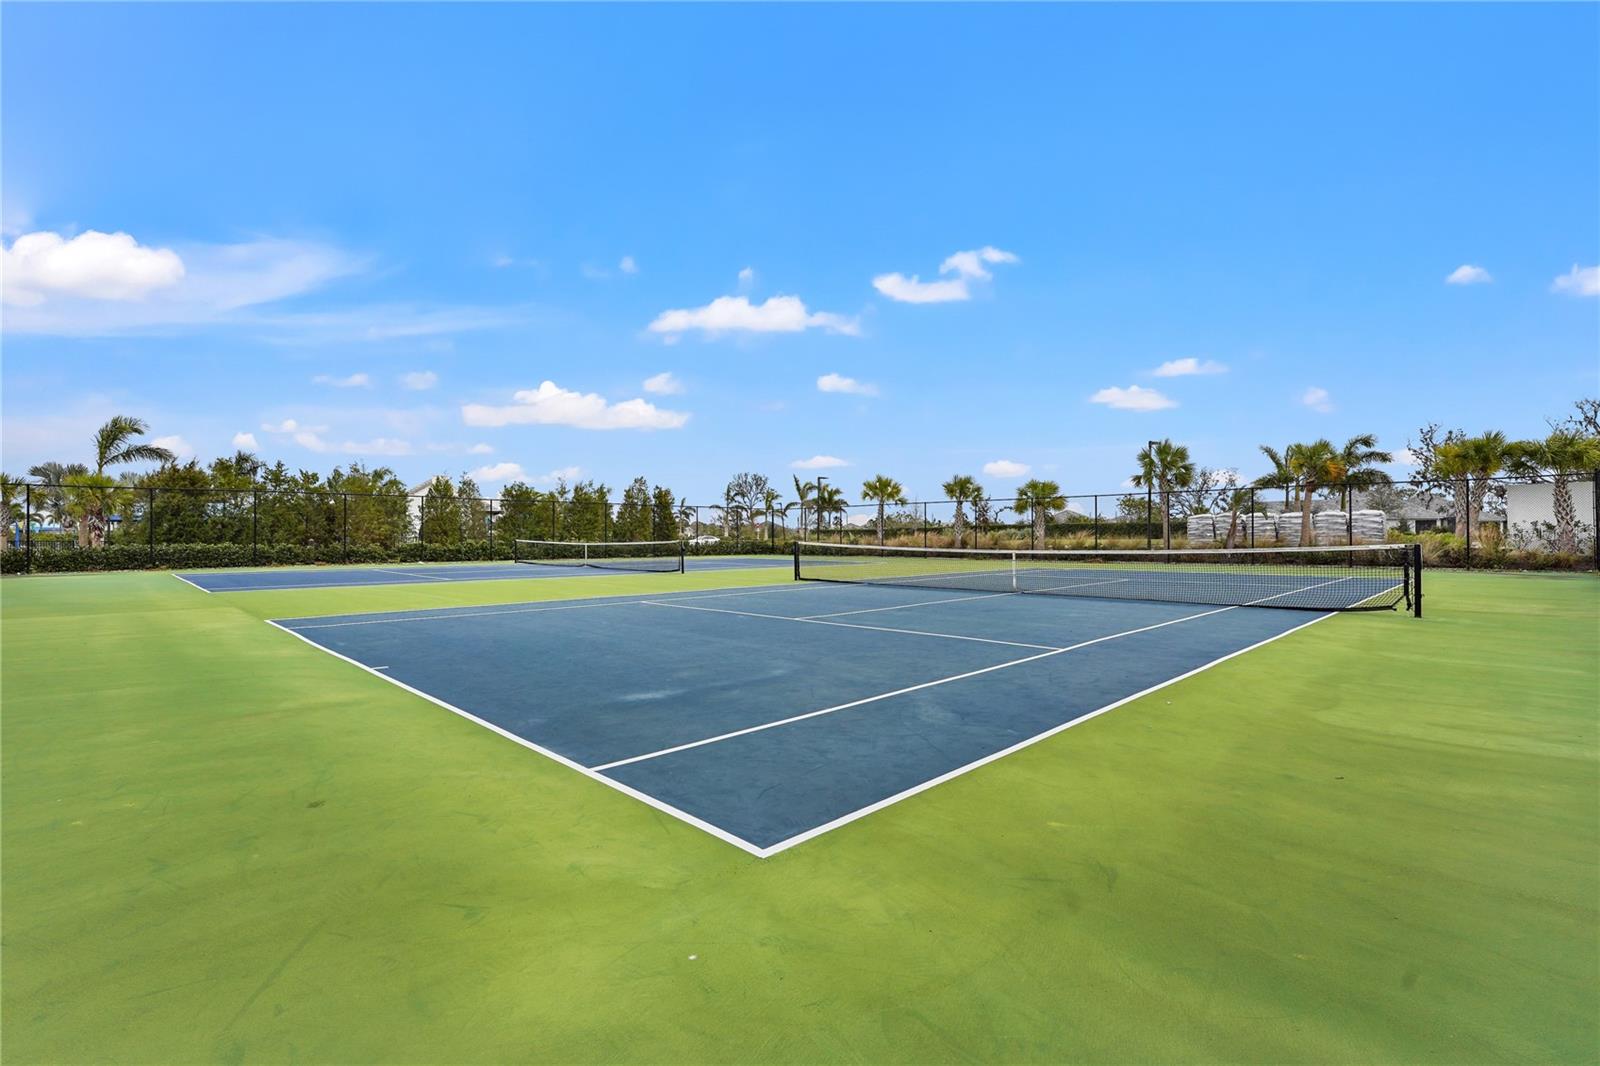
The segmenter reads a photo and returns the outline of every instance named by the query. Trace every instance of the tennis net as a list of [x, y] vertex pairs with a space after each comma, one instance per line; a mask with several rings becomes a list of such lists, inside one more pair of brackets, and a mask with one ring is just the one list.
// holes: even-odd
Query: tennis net
[[683, 572], [685, 551], [682, 541], [612, 542], [557, 541], [518, 539], [514, 542], [514, 562], [553, 566], [583, 567], [642, 572]]
[[1358, 611], [1406, 608], [1421, 617], [1421, 558], [1417, 544], [1271, 549], [1213, 549], [1120, 551], [978, 550], [886, 547], [800, 542], [794, 546], [795, 579], [1000, 593], [1017, 593], [1172, 602], [1227, 606], [1254, 606], [1322, 611]]

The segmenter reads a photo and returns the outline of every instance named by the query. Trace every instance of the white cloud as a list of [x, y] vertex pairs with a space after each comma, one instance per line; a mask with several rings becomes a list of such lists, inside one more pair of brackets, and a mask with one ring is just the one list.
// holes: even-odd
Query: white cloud
[[438, 375], [431, 371], [414, 371], [403, 374], [400, 379], [402, 386], [407, 389], [417, 391], [432, 389], [438, 383]]
[[1557, 277], [1552, 283], [1552, 291], [1579, 296], [1600, 296], [1600, 266], [1582, 267], [1574, 264], [1568, 273]]
[[623, 256], [618, 265], [618, 269], [623, 273], [629, 275], [633, 275], [638, 273], [638, 267], [634, 258], [630, 255]]
[[575, 481], [583, 474], [581, 467], [574, 465], [556, 469], [541, 475], [534, 479], [537, 483], [548, 484], [553, 484], [560, 481]]
[[68, 240], [56, 233], [38, 232], [19, 237], [3, 255], [5, 302], [15, 308], [4, 320], [7, 332], [86, 336], [119, 334], [151, 329], [224, 323], [261, 324], [247, 309], [311, 291], [336, 278], [364, 270], [367, 261], [333, 247], [306, 242], [269, 238], [235, 245], [191, 245], [173, 249], [151, 249], [139, 245], [131, 235], [89, 232]]
[[247, 432], [238, 432], [233, 437], [231, 443], [234, 448], [238, 449], [255, 450], [259, 448], [257, 440], [253, 433]]
[[184, 262], [172, 249], [141, 246], [131, 235], [121, 232], [111, 234], [90, 230], [69, 239], [47, 230], [18, 236], [9, 249], [0, 249], [0, 272], [3, 276], [5, 305], [34, 308], [52, 297], [69, 297], [102, 301], [140, 301], [155, 291], [177, 285], [185, 275]]
[[326, 441], [318, 430], [304, 429], [293, 434], [293, 441], [309, 451], [321, 453], [335, 452], [360, 455], [402, 456], [411, 454], [412, 449], [409, 443], [403, 440], [381, 437], [366, 441], [344, 441], [337, 444]]
[[1200, 360], [1192, 356], [1164, 362], [1152, 372], [1153, 376], [1168, 377], [1221, 374], [1227, 372], [1228, 367], [1210, 359]]
[[291, 433], [295, 432], [301, 428], [297, 421], [291, 418], [286, 418], [280, 424], [263, 423], [261, 427], [265, 431], [273, 433]]
[[850, 462], [837, 457], [818, 454], [808, 459], [796, 460], [789, 464], [791, 468], [805, 470], [817, 470], [848, 466]]
[[832, 333], [859, 335], [859, 326], [856, 321], [834, 313], [809, 311], [801, 299], [794, 296], [774, 296], [760, 304], [752, 304], [745, 296], [721, 296], [702, 308], [666, 310], [648, 326], [648, 331], [673, 337], [695, 329], [713, 337], [726, 332], [801, 332], [814, 327]]
[[1327, 413], [1333, 410], [1333, 406], [1329, 392], [1321, 387], [1311, 387], [1306, 389], [1301, 398], [1301, 402], [1306, 406], [1321, 413]]
[[178, 459], [186, 459], [195, 457], [195, 449], [181, 435], [170, 435], [153, 438], [150, 443], [155, 446], [165, 448], [173, 453]]
[[1413, 467], [1419, 465], [1419, 457], [1415, 452], [1408, 448], [1402, 448], [1396, 450], [1393, 454], [1393, 464], [1402, 466]]
[[669, 371], [665, 371], [645, 379], [642, 385], [645, 391], [655, 394], [669, 395], [683, 393], [683, 384]]
[[650, 430], [681, 428], [691, 416], [687, 413], [661, 409], [640, 398], [610, 404], [598, 394], [584, 394], [561, 388], [547, 379], [536, 390], [519, 390], [513, 394], [514, 404], [503, 406], [468, 404], [462, 407], [462, 418], [467, 425], [495, 427], [516, 424], [563, 425], [595, 430], [631, 429]]
[[470, 446], [467, 450], [469, 454], [480, 455], [493, 454], [494, 448], [487, 443], [478, 443]]
[[985, 475], [1006, 478], [1016, 478], [1026, 476], [1032, 468], [1027, 464], [1008, 459], [1001, 459], [985, 463], [982, 469]]
[[951, 279], [923, 282], [918, 275], [907, 276], [897, 272], [875, 276], [872, 281], [874, 288], [883, 295], [900, 302], [919, 303], [957, 302], [970, 299], [969, 280], [988, 280], [992, 276], [985, 264], [1019, 263], [1017, 255], [989, 246], [980, 249], [956, 252], [946, 258], [940, 266], [940, 274], [954, 274]]
[[368, 374], [358, 372], [342, 378], [324, 374], [313, 376], [313, 383], [328, 385], [337, 388], [370, 387], [371, 381]]
[[739, 287], [741, 291], [747, 291], [754, 285], [756, 274], [753, 267], [747, 266], [739, 271], [737, 277]]
[[527, 481], [527, 476], [519, 463], [506, 461], [480, 467], [470, 471], [469, 477], [481, 484], [500, 484], [511, 481]]
[[1014, 264], [1020, 261], [1016, 255], [990, 246], [981, 249], [954, 253], [941, 263], [940, 273], [954, 273], [961, 277], [987, 279], [992, 276], [983, 264]]
[[1177, 403], [1155, 389], [1147, 389], [1137, 385], [1132, 385], [1126, 388], [1109, 387], [1099, 390], [1090, 397], [1091, 402], [1102, 404], [1121, 410], [1152, 411], [1176, 407]]
[[1468, 264], [1463, 264], [1450, 273], [1445, 280], [1446, 284], [1457, 285], [1463, 285], [1484, 284], [1492, 282], [1492, 277], [1486, 269], [1480, 266]]
[[817, 378], [816, 385], [819, 391], [830, 393], [843, 393], [870, 396], [876, 396], [879, 388], [873, 384], [861, 382], [855, 379], [834, 373], [828, 373]]
[[965, 279], [923, 282], [915, 275], [907, 277], [899, 273], [889, 273], [873, 277], [872, 282], [875, 289], [883, 295], [897, 301], [917, 304], [962, 301], [971, 298]]

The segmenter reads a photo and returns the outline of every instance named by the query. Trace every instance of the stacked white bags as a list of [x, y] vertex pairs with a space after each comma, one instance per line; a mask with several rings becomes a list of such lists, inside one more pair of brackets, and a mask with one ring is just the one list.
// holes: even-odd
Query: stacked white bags
[[[1208, 514], [1192, 514], [1187, 517], [1187, 538], [1190, 546], [1209, 546], [1215, 542], [1217, 521], [1216, 517]], [[1226, 524], [1226, 516], [1221, 521]]]
[[1354, 534], [1354, 538], [1357, 543], [1383, 543], [1386, 539], [1386, 516], [1382, 510], [1358, 510], [1353, 513], [1351, 518]]
[[1277, 543], [1276, 520], [1273, 515], [1257, 512], [1240, 515], [1240, 528], [1238, 536], [1238, 546], [1248, 547], [1253, 544], [1257, 547], [1272, 547]]
[[1324, 511], [1313, 514], [1313, 527], [1316, 543], [1320, 545], [1342, 545], [1348, 543], [1348, 514], [1343, 511]]
[[1297, 512], [1286, 511], [1278, 515], [1276, 526], [1279, 546], [1295, 547], [1300, 545], [1302, 518], [1301, 514]]

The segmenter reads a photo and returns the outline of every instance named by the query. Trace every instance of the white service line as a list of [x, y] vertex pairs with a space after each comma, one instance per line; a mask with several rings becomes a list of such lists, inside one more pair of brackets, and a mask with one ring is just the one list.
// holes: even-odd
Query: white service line
[[949, 597], [944, 599], [925, 601], [882, 607], [862, 609], [804, 616], [802, 620], [813, 620], [833, 618], [862, 614], [898, 610], [923, 606], [993, 598], [1013, 594], [1009, 592], [987, 593], [971, 596]]
[[767, 858], [993, 762], [1089, 721], [1138, 699], [1201, 673], [1231, 659], [1255, 650], [1329, 618], [1333, 614], [1320, 614], [1308, 621], [1251, 645], [1222, 656], [1193, 669], [1127, 696], [1066, 722], [1060, 724], [1010, 746], [786, 839], [761, 849], [756, 853], [762, 858]]
[[694, 606], [690, 604], [652, 600], [644, 600], [639, 603], [648, 606], [658, 606], [754, 618], [830, 626], [944, 639], [949, 639], [1051, 651], [1061, 650], [1053, 646], [944, 633], [903, 629], [833, 621], [804, 617], [778, 615]]
[[272, 620], [265, 620], [268, 624], [336, 658], [353, 665], [389, 683], [474, 723], [604, 785], [704, 831], [757, 857], [763, 857], [763, 849], [754, 844], [654, 797], [607, 777], [553, 751], [532, 742], [473, 714], [320, 644]]
[[377, 567], [373, 567], [370, 572], [385, 573], [408, 578], [424, 578], [429, 580], [446, 581], [451, 581], [452, 578], [415, 571], [400, 571]]
[[1106, 635], [1065, 647], [1053, 649], [1034, 655], [919, 684], [821, 709], [725, 733], [592, 767], [594, 771], [601, 772], [628, 765], [821, 716], [1012, 667], [1062, 654], [1105, 642], [1233, 610], [1236, 607], [1223, 607], [1142, 627]]

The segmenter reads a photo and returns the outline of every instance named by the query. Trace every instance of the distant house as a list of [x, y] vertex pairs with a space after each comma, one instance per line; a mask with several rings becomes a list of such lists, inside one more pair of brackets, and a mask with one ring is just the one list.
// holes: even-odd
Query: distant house
[[[1383, 507], [1366, 492], [1354, 492], [1353, 509], [1384, 510], [1386, 528], [1410, 533], [1433, 532], [1454, 533], [1456, 525], [1454, 503], [1451, 497], [1424, 491], [1406, 497], [1397, 511], [1392, 507]], [[1479, 526], [1498, 526], [1503, 530], [1507, 523], [1506, 515], [1485, 510], [1479, 516]], [[1314, 505], [1314, 510], [1336, 509], [1336, 505]]]
[[411, 528], [416, 531], [421, 531], [422, 503], [430, 487], [438, 477], [449, 480], [449, 474], [438, 474], [429, 477], [407, 489], [407, 506]]

